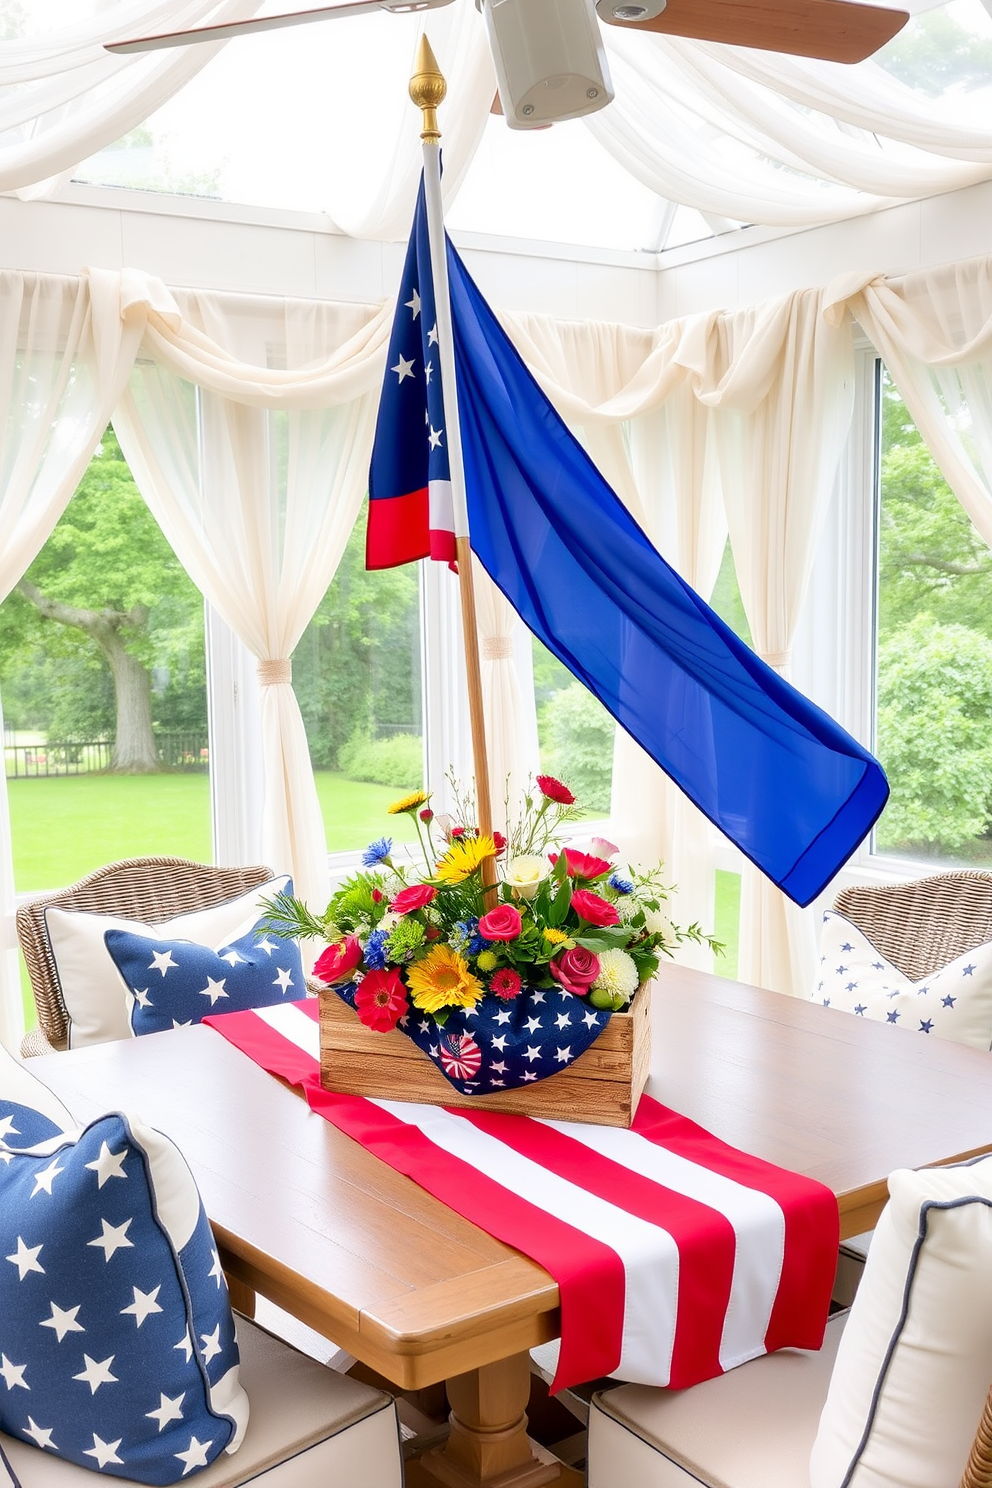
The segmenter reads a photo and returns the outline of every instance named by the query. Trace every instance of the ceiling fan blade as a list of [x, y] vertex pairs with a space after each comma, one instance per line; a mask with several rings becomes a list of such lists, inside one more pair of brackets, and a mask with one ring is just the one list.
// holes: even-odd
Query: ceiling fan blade
[[893, 37], [908, 20], [908, 12], [845, 0], [668, 0], [659, 14], [643, 16], [645, 10], [657, 9], [657, 3], [635, 4], [618, 0], [597, 0], [597, 11], [602, 21], [633, 30], [673, 35], [847, 63], [864, 60]]
[[408, 13], [426, 10], [449, 4], [452, 0], [346, 0], [346, 3], [297, 12], [262, 17], [236, 22], [132, 39], [104, 45], [106, 51], [116, 54], [128, 54], [170, 48], [188, 44], [226, 40], [238, 36], [309, 23], [313, 21], [368, 14], [383, 10], [393, 13]]

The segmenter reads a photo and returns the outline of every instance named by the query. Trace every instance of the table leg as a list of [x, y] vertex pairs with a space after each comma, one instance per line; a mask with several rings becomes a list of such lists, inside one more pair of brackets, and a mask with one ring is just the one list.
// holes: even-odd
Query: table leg
[[529, 1354], [522, 1353], [447, 1380], [447, 1391], [450, 1410], [450, 1435], [444, 1447], [432, 1450], [408, 1465], [408, 1484], [413, 1488], [420, 1484], [443, 1484], [447, 1488], [535, 1488], [550, 1483], [565, 1488], [583, 1483], [582, 1475], [558, 1462], [553, 1455], [528, 1438], [526, 1409], [531, 1381]]

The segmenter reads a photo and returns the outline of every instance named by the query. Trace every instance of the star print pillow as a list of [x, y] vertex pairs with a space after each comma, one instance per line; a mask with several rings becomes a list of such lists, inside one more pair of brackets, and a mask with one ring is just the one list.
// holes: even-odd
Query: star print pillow
[[825, 912], [820, 947], [820, 964], [811, 999], [856, 1015], [948, 1039], [986, 1050], [992, 1049], [992, 944], [983, 944], [914, 984], [889, 962], [852, 922], [832, 911]]
[[[103, 1116], [81, 1130], [62, 1131], [21, 1150], [0, 1146], [0, 1430], [55, 1457], [101, 1473], [153, 1485], [172, 1484], [239, 1446], [247, 1423], [248, 1403], [239, 1381], [239, 1357], [225, 1279], [194, 1181], [180, 1153], [166, 1137], [117, 1113]], [[0, 1102], [11, 1085], [10, 1065], [0, 1059]]]
[[168, 939], [116, 929], [105, 931], [105, 944], [123, 982], [132, 1031], [136, 1036], [201, 1022], [207, 1014], [240, 1011], [295, 1000], [306, 995], [305, 977], [298, 943], [269, 936], [263, 931], [264, 917], [237, 939], [215, 949], [186, 940]]

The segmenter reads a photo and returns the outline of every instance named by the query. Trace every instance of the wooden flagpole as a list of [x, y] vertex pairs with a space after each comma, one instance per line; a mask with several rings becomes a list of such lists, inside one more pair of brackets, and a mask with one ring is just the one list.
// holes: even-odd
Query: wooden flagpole
[[[421, 38], [409, 89], [411, 100], [422, 110], [423, 124], [421, 135], [423, 146], [425, 192], [444, 413], [453, 506], [479, 832], [492, 836], [492, 813], [481, 681], [481, 672], [464, 469], [461, 444], [440, 173], [440, 134], [436, 110], [446, 94], [446, 83], [425, 33]], [[489, 887], [495, 884], [495, 860], [489, 859], [483, 863], [483, 882]]]

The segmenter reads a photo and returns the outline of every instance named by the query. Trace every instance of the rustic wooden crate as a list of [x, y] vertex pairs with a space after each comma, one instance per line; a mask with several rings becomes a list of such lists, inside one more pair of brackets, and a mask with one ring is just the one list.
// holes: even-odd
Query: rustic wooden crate
[[366, 1027], [334, 991], [314, 983], [320, 999], [321, 1080], [324, 1088], [342, 1093], [624, 1127], [630, 1126], [648, 1075], [650, 1059], [650, 982], [640, 987], [627, 1011], [613, 1014], [605, 1031], [570, 1067], [525, 1088], [472, 1097], [459, 1095], [429, 1058], [402, 1032], [378, 1033]]

